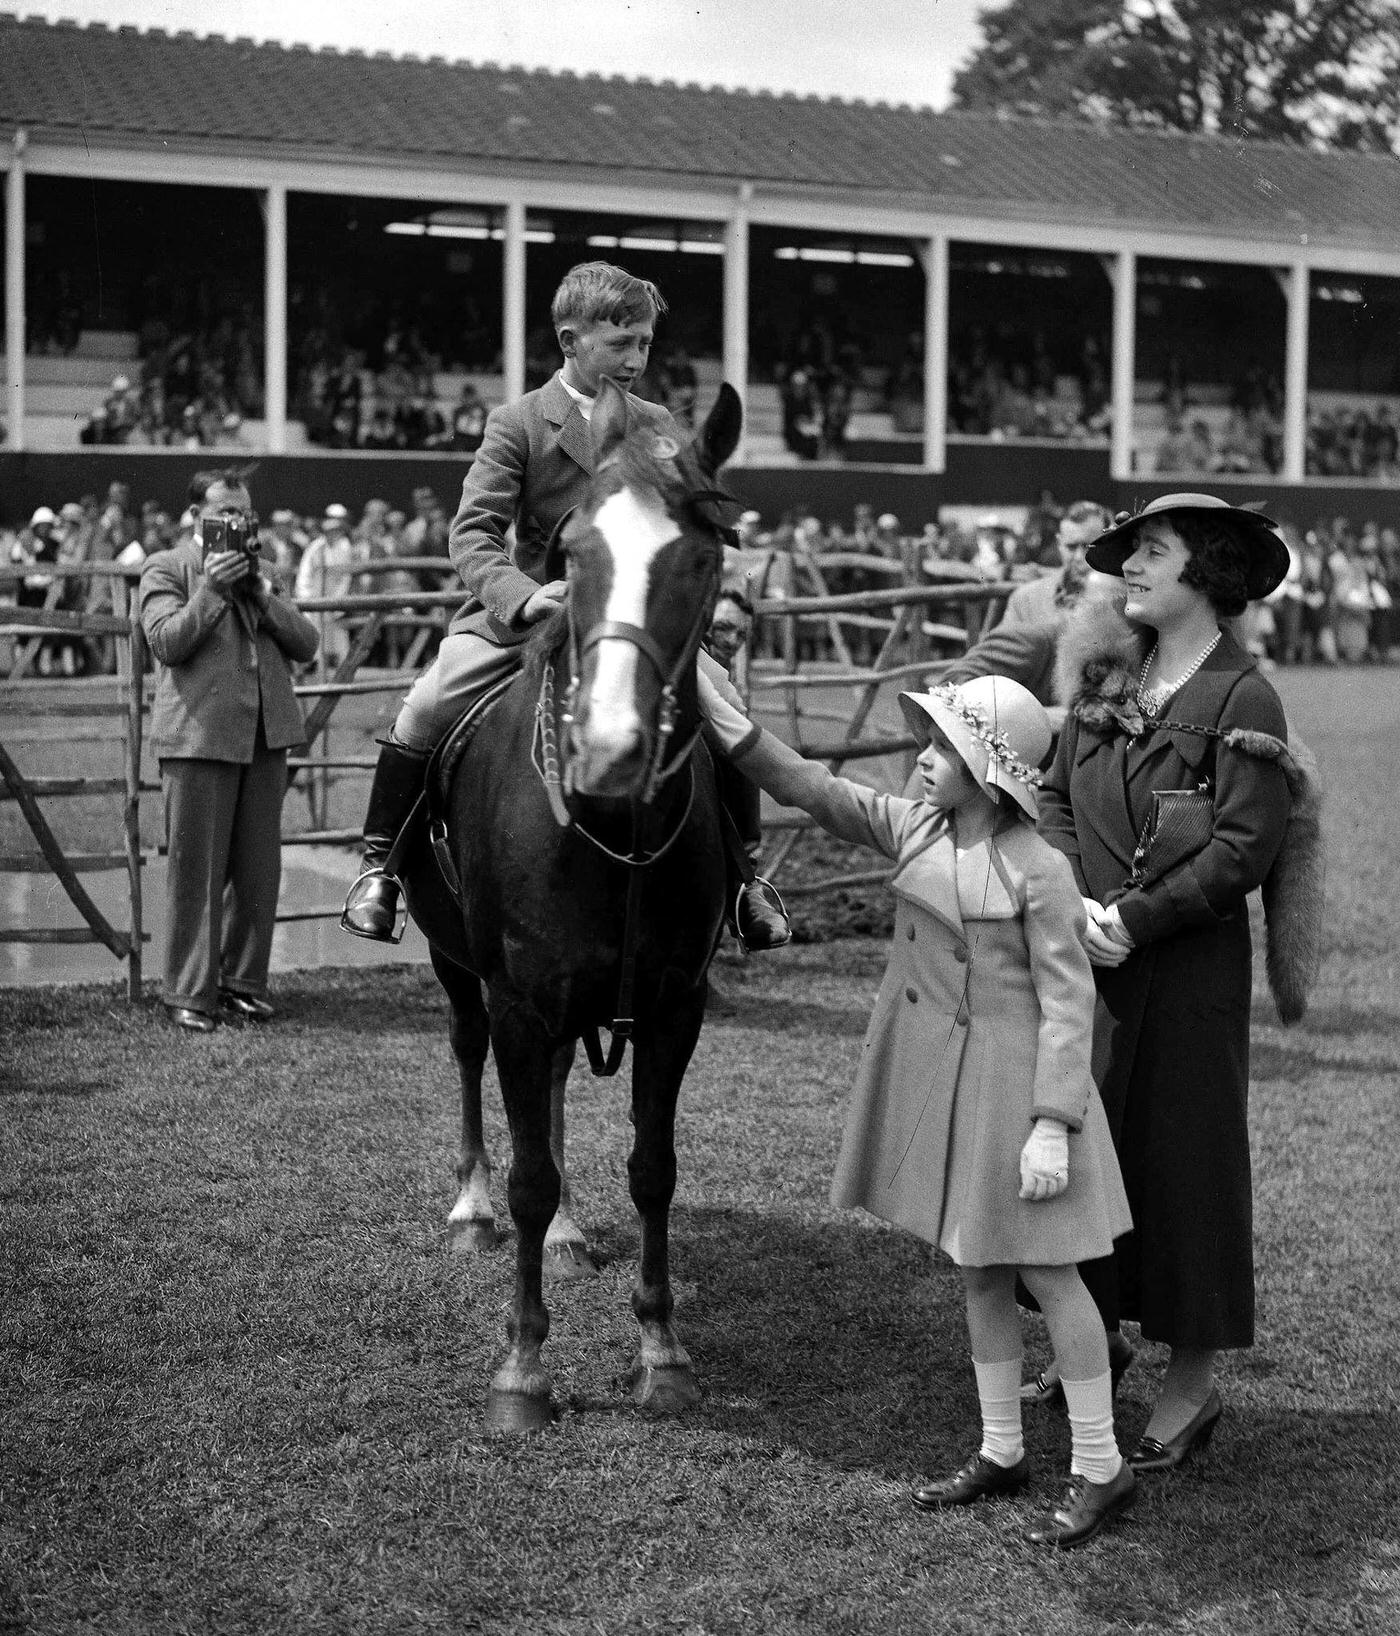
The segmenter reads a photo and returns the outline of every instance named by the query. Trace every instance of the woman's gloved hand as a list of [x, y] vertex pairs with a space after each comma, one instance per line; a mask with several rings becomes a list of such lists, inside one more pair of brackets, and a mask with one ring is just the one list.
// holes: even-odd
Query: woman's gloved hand
[[1019, 1196], [1022, 1200], [1037, 1201], [1053, 1198], [1067, 1189], [1069, 1178], [1068, 1127], [1060, 1120], [1040, 1116], [1034, 1122], [1031, 1134], [1023, 1147], [1020, 1160], [1021, 1183]]

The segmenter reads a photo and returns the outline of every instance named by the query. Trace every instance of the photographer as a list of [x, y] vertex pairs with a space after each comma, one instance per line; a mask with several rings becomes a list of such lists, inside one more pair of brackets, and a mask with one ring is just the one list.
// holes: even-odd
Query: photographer
[[308, 662], [317, 651], [317, 628], [280, 596], [259, 553], [258, 526], [243, 472], [232, 470], [199, 472], [190, 483], [193, 534], [145, 562], [140, 584], [140, 619], [159, 670], [150, 734], [165, 786], [165, 825], [168, 856], [163, 1000], [174, 1025], [193, 1032], [210, 1033], [221, 1019], [262, 1022], [273, 1014], [266, 990], [280, 876], [280, 830], [288, 748], [304, 743], [304, 725], [292, 688], [289, 662]]

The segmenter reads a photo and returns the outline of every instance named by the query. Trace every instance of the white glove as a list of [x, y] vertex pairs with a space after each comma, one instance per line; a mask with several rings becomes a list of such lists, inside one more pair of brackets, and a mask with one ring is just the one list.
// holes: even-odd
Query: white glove
[[1020, 1159], [1021, 1186], [1019, 1196], [1022, 1200], [1039, 1201], [1055, 1197], [1067, 1189], [1069, 1178], [1068, 1128], [1061, 1120], [1041, 1117], [1035, 1120], [1031, 1134], [1023, 1147]]
[[702, 714], [708, 722], [721, 749], [730, 754], [753, 733], [753, 725], [743, 713], [727, 701], [702, 667], [697, 667], [698, 702]]

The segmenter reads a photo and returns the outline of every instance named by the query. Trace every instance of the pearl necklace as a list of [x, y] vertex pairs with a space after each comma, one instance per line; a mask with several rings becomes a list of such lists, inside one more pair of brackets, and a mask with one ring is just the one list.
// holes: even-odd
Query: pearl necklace
[[1149, 652], [1142, 665], [1136, 694], [1138, 706], [1144, 716], [1155, 717], [1159, 711], [1194, 675], [1214, 650], [1220, 640], [1222, 632], [1217, 630], [1216, 635], [1179, 678], [1171, 681], [1159, 682], [1156, 687], [1149, 688], [1147, 684], [1148, 672], [1157, 653], [1157, 643]]

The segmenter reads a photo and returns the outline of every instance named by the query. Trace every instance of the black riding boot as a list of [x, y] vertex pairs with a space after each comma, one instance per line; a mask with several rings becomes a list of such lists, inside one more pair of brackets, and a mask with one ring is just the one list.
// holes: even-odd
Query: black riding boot
[[346, 931], [369, 940], [398, 942], [395, 932], [401, 883], [383, 869], [394, 843], [422, 791], [429, 753], [412, 749], [390, 740], [383, 742], [374, 775], [365, 819], [364, 848], [360, 874], [349, 891], [339, 925]]
[[742, 858], [730, 856], [730, 926], [747, 951], [756, 952], [782, 947], [791, 940], [791, 925], [776, 888], [756, 872], [756, 861], [762, 842], [759, 787], [721, 754], [715, 757], [719, 799], [741, 844]]

